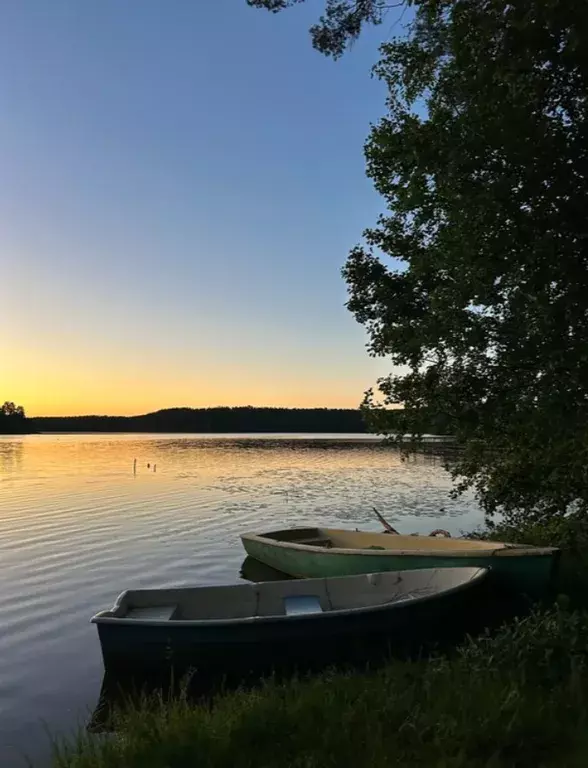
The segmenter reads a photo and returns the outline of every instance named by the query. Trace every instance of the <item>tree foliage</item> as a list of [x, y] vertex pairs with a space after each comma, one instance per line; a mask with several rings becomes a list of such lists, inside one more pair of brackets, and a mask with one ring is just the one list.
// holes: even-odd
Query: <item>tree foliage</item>
[[23, 406], [18, 406], [13, 402], [5, 401], [0, 408], [0, 416], [9, 417], [21, 418], [25, 418], [25, 414]]
[[[405, 404], [401, 429], [416, 436], [423, 431], [424, 417], [430, 410], [443, 414], [465, 451], [453, 468], [457, 492], [473, 486], [489, 516], [499, 509], [510, 520], [542, 520], [555, 515], [588, 513], [588, 41], [588, 6], [576, 0], [408, 0], [414, 14], [406, 36], [384, 44], [376, 73], [388, 86], [387, 115], [373, 128], [366, 146], [367, 170], [389, 211], [366, 234], [366, 244], [353, 249], [343, 272], [350, 290], [349, 308], [368, 330], [370, 352], [400, 367], [365, 398], [374, 428], [390, 432], [389, 412], [377, 405]], [[378, 21], [381, 3], [331, 2], [321, 22], [363, 9], [362, 22]], [[340, 25], [337, 40], [353, 39], [361, 24], [349, 38]], [[338, 56], [343, 45], [323, 49]], [[272, 3], [276, 11], [292, 2]]]
[[0, 407], [0, 433], [18, 433], [23, 431], [26, 421], [26, 415], [23, 407], [10, 401], [5, 401]]
[[[384, 45], [377, 73], [389, 87], [388, 113], [371, 132], [366, 148], [368, 172], [390, 209], [366, 235], [368, 245], [352, 250], [344, 271], [350, 290], [349, 308], [368, 329], [371, 354], [389, 356], [395, 365], [408, 366], [407, 373], [380, 380], [378, 391], [385, 404], [405, 403], [404, 430], [419, 434], [420, 415], [432, 407], [446, 415], [464, 448], [463, 458], [453, 467], [459, 490], [474, 486], [489, 514], [499, 509], [512, 519], [588, 512], [588, 218], [588, 61], [586, 5], [572, 0], [420, 0], [408, 36]], [[375, 422], [386, 431], [386, 412], [375, 410]], [[399, 260], [399, 266], [381, 261], [377, 251]], [[378, 399], [370, 392], [365, 404], [372, 408]]]
[[[369, 24], [380, 25], [389, 9], [403, 5], [402, 0], [396, 3], [383, 0], [325, 0], [325, 9], [317, 24], [313, 25], [310, 30], [313, 46], [321, 52], [337, 58], [343, 54], [346, 48], [358, 38], [364, 26]], [[306, 0], [247, 0], [248, 5], [259, 8], [263, 8], [276, 13]]]

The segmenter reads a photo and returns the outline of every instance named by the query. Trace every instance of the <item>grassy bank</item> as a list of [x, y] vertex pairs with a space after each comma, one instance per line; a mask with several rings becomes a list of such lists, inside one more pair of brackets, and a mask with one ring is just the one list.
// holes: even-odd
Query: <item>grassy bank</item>
[[118, 738], [103, 741], [83, 735], [77, 744], [59, 749], [53, 764], [60, 768], [155, 768], [281, 766], [453, 766], [579, 766], [588, 763], [588, 667], [585, 660], [588, 643], [588, 614], [556, 607], [515, 622], [493, 637], [482, 637], [463, 646], [454, 658], [412, 663], [393, 662], [375, 674], [336, 674], [280, 685], [269, 682], [261, 690], [229, 694], [219, 699], [212, 708], [195, 707], [182, 700], [171, 703], [154, 701], [118, 714]]
[[[582, 766], [588, 764], [588, 616], [586, 592], [578, 588], [573, 596], [560, 598], [552, 605], [539, 607], [529, 616], [511, 622], [496, 633], [467, 641], [451, 656], [416, 662], [392, 661], [377, 671], [355, 674], [330, 673], [314, 679], [278, 683], [269, 681], [259, 690], [227, 693], [209, 707], [192, 705], [185, 699], [169, 701], [154, 698], [115, 713], [117, 737], [100, 739], [82, 733], [77, 742], [59, 745], [54, 756], [54, 768], [186, 768], [190, 766], [222, 768], [351, 766], [377, 768], [381, 766], [434, 766], [439, 768], [492, 767]], [[588, 570], [581, 551], [573, 545], [565, 553], [559, 591], [572, 591]]]

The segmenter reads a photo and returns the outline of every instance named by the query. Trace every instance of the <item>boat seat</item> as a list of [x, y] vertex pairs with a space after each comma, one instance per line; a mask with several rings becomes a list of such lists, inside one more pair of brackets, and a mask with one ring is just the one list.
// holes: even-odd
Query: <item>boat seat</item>
[[172, 619], [173, 616], [177, 609], [178, 605], [163, 605], [161, 606], [152, 606], [131, 608], [127, 613], [125, 617], [126, 618], [141, 620], [158, 620], [163, 621]]
[[323, 610], [321, 606], [319, 597], [316, 595], [291, 595], [283, 598], [285, 614], [289, 616], [317, 613], [321, 613]]
[[307, 545], [312, 546], [316, 546], [328, 548], [332, 546], [330, 538], [324, 537], [315, 537], [311, 538], [297, 539], [291, 543]]

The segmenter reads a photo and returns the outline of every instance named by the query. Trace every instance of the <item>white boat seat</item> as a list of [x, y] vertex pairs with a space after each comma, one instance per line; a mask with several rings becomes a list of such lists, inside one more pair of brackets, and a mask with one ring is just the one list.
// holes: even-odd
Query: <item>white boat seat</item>
[[159, 606], [152, 606], [131, 608], [124, 617], [127, 618], [142, 620], [158, 620], [162, 621], [169, 620], [172, 618], [177, 609], [177, 605], [163, 605]]
[[319, 613], [323, 610], [321, 606], [319, 597], [315, 595], [291, 595], [283, 598], [285, 613], [287, 615], [297, 615]]

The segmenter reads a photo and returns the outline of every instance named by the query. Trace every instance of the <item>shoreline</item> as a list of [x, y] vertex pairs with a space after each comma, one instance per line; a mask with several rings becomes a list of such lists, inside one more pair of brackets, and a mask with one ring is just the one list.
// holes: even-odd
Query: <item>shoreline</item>
[[[473, 768], [524, 766], [578, 766], [588, 763], [588, 735], [585, 724], [588, 713], [588, 662], [588, 568], [586, 564], [586, 530], [577, 532], [581, 550], [566, 550], [551, 595], [495, 629], [465, 640], [456, 650], [414, 660], [391, 659], [374, 669], [335, 670], [306, 678], [262, 681], [256, 688], [222, 692], [205, 703], [191, 702], [184, 689], [177, 698], [164, 694], [147, 695], [106, 712], [117, 739], [81, 730], [73, 740], [54, 742], [53, 768], [130, 768], [147, 763], [151, 768], [202, 764], [216, 768], [249, 768], [253, 765], [273, 766], [353, 766], [357, 768], [403, 768], [410, 766]], [[548, 538], [552, 544], [564, 546], [570, 532], [563, 523], [559, 528], [495, 529], [488, 538], [515, 540], [542, 546]]]

